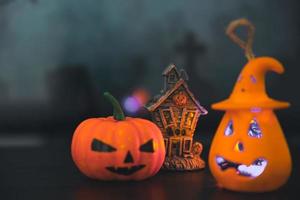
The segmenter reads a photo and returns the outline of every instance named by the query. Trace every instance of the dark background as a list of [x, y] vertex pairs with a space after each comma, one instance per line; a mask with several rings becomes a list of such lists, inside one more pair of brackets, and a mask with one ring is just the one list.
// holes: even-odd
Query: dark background
[[[211, 103], [224, 99], [229, 95], [236, 79], [246, 60], [241, 49], [224, 34], [224, 30], [230, 21], [244, 16], [254, 23], [257, 29], [253, 49], [257, 56], [272, 56], [280, 60], [287, 70], [284, 75], [269, 74], [267, 78], [268, 92], [274, 98], [290, 101], [293, 107], [278, 113], [286, 130], [298, 130], [300, 94], [297, 89], [299, 72], [298, 59], [300, 38], [299, 17], [299, 5], [296, 1], [264, 0], [266, 1], [212, 0], [163, 1], [121, 0], [108, 1], [87, 0], [83, 1], [75, 0], [0, 0], [0, 121], [0, 131], [40, 131], [59, 130], [63, 127], [73, 127], [80, 121], [90, 116], [108, 116], [111, 112], [111, 107], [102, 97], [103, 91], [109, 91], [121, 101], [137, 88], [143, 88], [152, 96], [158, 93], [164, 84], [160, 73], [172, 62], [179, 68], [186, 69], [191, 79], [189, 84], [196, 97], [210, 112], [208, 116], [200, 120], [201, 128], [208, 130], [212, 134], [221, 113], [210, 110]], [[148, 115], [144, 112], [130, 113], [135, 116]], [[188, 46], [190, 40], [192, 45]]]
[[[256, 56], [271, 56], [280, 60], [285, 65], [286, 73], [282, 75], [267, 74], [267, 87], [269, 95], [277, 99], [291, 102], [292, 108], [276, 112], [287, 137], [289, 145], [293, 147], [292, 155], [297, 155], [295, 151], [299, 149], [300, 111], [299, 75], [300, 69], [298, 61], [300, 38], [300, 20], [299, 15], [300, 3], [296, 0], [253, 0], [249, 1], [231, 0], [195, 0], [175, 1], [117, 0], [0, 0], [0, 152], [7, 152], [4, 159], [18, 170], [25, 166], [32, 170], [38, 169], [42, 166], [48, 166], [48, 171], [56, 168], [51, 165], [39, 163], [35, 158], [45, 158], [40, 154], [36, 154], [35, 148], [42, 148], [53, 143], [56, 153], [48, 158], [65, 164], [63, 169], [73, 168], [75, 174], [79, 176], [70, 159], [68, 149], [72, 134], [78, 123], [87, 118], [112, 115], [111, 105], [102, 97], [103, 91], [109, 91], [120, 100], [123, 106], [124, 100], [138, 89], [142, 89], [151, 97], [159, 93], [163, 86], [162, 71], [171, 63], [186, 70], [190, 78], [189, 84], [190, 88], [200, 102], [210, 113], [206, 116], [199, 119], [196, 138], [204, 143], [204, 157], [206, 158], [211, 140], [223, 113], [211, 110], [210, 105], [229, 96], [236, 79], [246, 60], [244, 52], [225, 35], [225, 29], [230, 21], [245, 16], [257, 26], [253, 49]], [[10, 156], [16, 154], [16, 150], [30, 147], [22, 162], [12, 162]], [[142, 108], [136, 112], [125, 111], [128, 116], [150, 118], [149, 112]], [[26, 162], [31, 159], [35, 160], [33, 167]], [[13, 191], [15, 181], [8, 187]], [[3, 182], [2, 186], [10, 182]], [[45, 175], [40, 171], [41, 177]], [[19, 181], [18, 176], [14, 180]]]

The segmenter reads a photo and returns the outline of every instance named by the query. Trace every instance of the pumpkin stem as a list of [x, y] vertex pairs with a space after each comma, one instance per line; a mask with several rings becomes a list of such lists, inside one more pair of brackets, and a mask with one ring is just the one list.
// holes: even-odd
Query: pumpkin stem
[[112, 96], [109, 92], [106, 92], [102, 95], [104, 95], [104, 97], [110, 101], [113, 107], [113, 113], [114, 119], [118, 121], [122, 121], [125, 120], [125, 116], [123, 111], [119, 103], [116, 99], [116, 98]]

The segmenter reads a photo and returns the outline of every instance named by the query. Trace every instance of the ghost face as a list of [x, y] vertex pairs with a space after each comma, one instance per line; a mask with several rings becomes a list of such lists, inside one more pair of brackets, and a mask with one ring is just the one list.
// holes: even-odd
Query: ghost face
[[209, 166], [213, 174], [217, 181], [219, 186], [232, 190], [239, 191], [256, 192], [273, 190], [279, 187], [287, 181], [291, 171], [291, 160], [289, 150], [282, 131], [277, 119], [272, 110], [268, 109], [261, 110], [257, 108], [248, 110], [235, 110], [227, 111], [224, 116], [213, 140], [209, 155]]

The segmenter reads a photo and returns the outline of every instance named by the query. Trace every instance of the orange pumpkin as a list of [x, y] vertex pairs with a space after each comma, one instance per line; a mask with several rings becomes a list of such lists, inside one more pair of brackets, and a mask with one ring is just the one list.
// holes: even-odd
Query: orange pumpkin
[[289, 106], [289, 103], [275, 100], [267, 96], [265, 89], [265, 73], [269, 70], [282, 74], [284, 70], [283, 65], [273, 58], [267, 57], [258, 57], [250, 60], [243, 69], [231, 95], [228, 99], [212, 105], [212, 109], [223, 110], [227, 110], [217, 130], [214, 138], [212, 142], [209, 154], [209, 167], [219, 186], [230, 190], [252, 192], [259, 192], [275, 190], [286, 182], [291, 172], [291, 159], [289, 149], [282, 130], [274, 112], [273, 109], [285, 108]]
[[138, 118], [125, 117], [123, 112], [119, 104], [114, 97], [107, 93], [103, 95], [110, 100], [114, 107], [114, 115], [106, 118], [93, 118], [83, 121], [77, 128], [73, 136], [71, 150], [73, 160], [82, 173], [91, 178], [103, 180], [139, 180], [147, 178], [156, 174], [162, 166], [165, 155], [164, 141], [161, 133], [158, 127], [153, 123], [147, 120]]

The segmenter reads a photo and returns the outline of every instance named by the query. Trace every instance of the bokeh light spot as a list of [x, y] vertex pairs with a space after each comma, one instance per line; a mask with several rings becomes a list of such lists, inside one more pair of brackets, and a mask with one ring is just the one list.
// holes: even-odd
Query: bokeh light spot
[[124, 102], [124, 107], [126, 110], [127, 111], [133, 113], [137, 112], [139, 110], [140, 106], [139, 102], [138, 101], [135, 97], [129, 96], [131, 97], [127, 97]]

